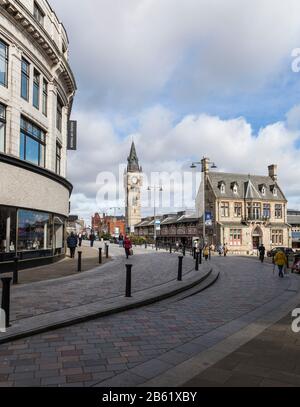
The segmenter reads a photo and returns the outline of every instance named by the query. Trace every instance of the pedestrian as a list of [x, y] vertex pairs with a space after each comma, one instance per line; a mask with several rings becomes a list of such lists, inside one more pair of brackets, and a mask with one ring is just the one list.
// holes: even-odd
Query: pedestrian
[[119, 247], [123, 247], [124, 243], [124, 238], [122, 234], [120, 234], [119, 237]]
[[287, 258], [283, 250], [279, 250], [276, 254], [274, 258], [274, 262], [276, 266], [277, 265], [279, 272], [279, 277], [283, 278], [284, 276], [283, 272], [284, 266], [288, 265], [287, 264]]
[[204, 254], [204, 257], [207, 262], [209, 258], [209, 254], [210, 250], [208, 246], [205, 246], [203, 254]]
[[227, 257], [228, 252], [228, 248], [226, 243], [224, 246], [224, 257]]
[[220, 258], [223, 254], [223, 246], [220, 244], [218, 247], [218, 251]]
[[94, 246], [94, 242], [96, 239], [96, 237], [93, 231], [92, 231], [90, 235], [90, 247], [93, 247]]
[[79, 247], [83, 246], [82, 245], [83, 236], [82, 233], [79, 233], [78, 237]]
[[259, 253], [259, 256], [261, 263], [264, 263], [265, 256], [266, 250], [264, 245], [262, 244], [261, 244], [258, 249]]
[[130, 239], [129, 240], [128, 236], [125, 236], [124, 243], [124, 247], [127, 260], [131, 254], [132, 256], [132, 243]]
[[72, 231], [70, 235], [67, 239], [67, 246], [70, 250], [70, 256], [71, 258], [75, 258], [75, 252], [78, 244], [78, 240], [74, 233]]

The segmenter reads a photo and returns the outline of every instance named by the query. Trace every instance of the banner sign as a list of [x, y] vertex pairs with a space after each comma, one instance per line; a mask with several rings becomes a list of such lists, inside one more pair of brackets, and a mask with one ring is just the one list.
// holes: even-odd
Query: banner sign
[[77, 121], [72, 121], [71, 119], [68, 123], [68, 127], [67, 146], [67, 150], [73, 150], [73, 151], [77, 150]]
[[205, 225], [208, 226], [212, 226], [213, 222], [213, 217], [211, 212], [206, 212], [205, 215]]

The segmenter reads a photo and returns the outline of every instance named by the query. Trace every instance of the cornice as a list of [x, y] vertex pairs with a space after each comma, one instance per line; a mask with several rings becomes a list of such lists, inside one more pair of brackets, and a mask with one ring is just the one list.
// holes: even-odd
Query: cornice
[[35, 20], [33, 16], [19, 0], [0, 0], [0, 7], [6, 11], [13, 19], [16, 25], [18, 25], [21, 29], [26, 31], [31, 37], [33, 42], [46, 54], [54, 66], [58, 64], [61, 71], [62, 71], [62, 75], [67, 85], [68, 90], [72, 95], [76, 90], [76, 82], [70, 66], [62, 53], [44, 28]]

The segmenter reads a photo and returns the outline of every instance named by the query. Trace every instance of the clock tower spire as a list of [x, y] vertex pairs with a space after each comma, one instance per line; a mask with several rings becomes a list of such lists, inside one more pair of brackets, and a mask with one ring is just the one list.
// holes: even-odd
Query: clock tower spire
[[127, 171], [125, 171], [124, 179], [126, 212], [126, 229], [127, 233], [134, 233], [134, 226], [138, 224], [141, 220], [141, 189], [143, 180], [142, 173], [142, 168], [139, 164], [138, 156], [137, 156], [135, 144], [136, 143], [132, 142], [130, 153], [128, 159]]

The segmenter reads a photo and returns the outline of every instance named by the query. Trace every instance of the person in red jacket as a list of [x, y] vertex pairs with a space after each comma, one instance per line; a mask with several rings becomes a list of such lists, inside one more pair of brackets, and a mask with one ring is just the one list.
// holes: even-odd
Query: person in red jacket
[[126, 236], [125, 237], [124, 241], [124, 245], [126, 256], [127, 260], [128, 259], [131, 253], [132, 244], [130, 239]]

